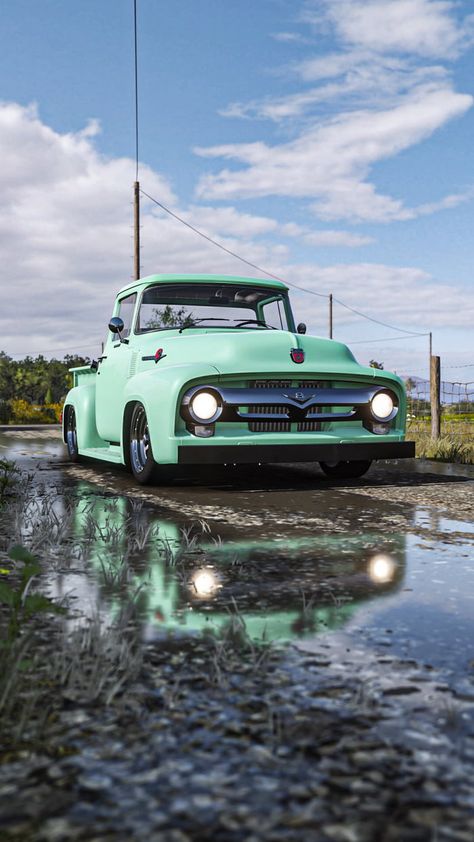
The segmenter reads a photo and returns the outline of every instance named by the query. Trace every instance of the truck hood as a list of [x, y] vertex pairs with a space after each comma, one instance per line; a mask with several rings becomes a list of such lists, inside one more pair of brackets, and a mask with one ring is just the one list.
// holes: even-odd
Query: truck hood
[[[159, 332], [142, 339], [141, 353], [152, 354], [161, 347], [165, 356], [158, 365], [165, 366], [189, 364], [197, 366], [201, 363], [213, 366], [218, 374], [225, 375], [287, 373], [297, 377], [329, 372], [336, 373], [373, 374], [374, 370], [359, 365], [345, 344], [333, 340], [281, 331], [236, 328], [210, 331], [190, 329], [182, 334], [173, 331]], [[304, 362], [295, 364], [291, 356], [291, 349], [301, 349], [304, 353]]]

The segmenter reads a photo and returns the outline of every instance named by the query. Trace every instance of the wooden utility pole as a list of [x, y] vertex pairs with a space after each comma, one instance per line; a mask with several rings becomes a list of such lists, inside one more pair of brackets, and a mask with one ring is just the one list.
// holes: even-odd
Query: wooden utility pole
[[431, 355], [430, 362], [430, 392], [431, 414], [431, 438], [436, 440], [439, 439], [441, 432], [441, 402], [440, 398], [441, 384], [441, 377], [440, 356]]
[[134, 185], [134, 277], [136, 281], [140, 278], [140, 189], [139, 182], [135, 180]]
[[329, 294], [329, 338], [332, 339], [333, 337], [333, 294]]

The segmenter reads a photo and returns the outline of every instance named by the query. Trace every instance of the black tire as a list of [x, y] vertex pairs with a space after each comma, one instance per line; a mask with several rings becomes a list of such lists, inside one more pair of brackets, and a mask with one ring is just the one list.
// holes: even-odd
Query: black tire
[[69, 459], [72, 462], [76, 462], [80, 461], [80, 456], [77, 443], [77, 425], [75, 411], [74, 407], [70, 406], [66, 408], [65, 431], [65, 438]]
[[364, 475], [369, 469], [372, 463], [371, 460], [358, 461], [340, 461], [336, 463], [330, 463], [320, 462], [320, 467], [327, 476], [332, 479], [343, 479], [358, 478]]
[[130, 469], [135, 479], [141, 484], [148, 484], [157, 479], [158, 471], [158, 466], [154, 459], [149, 435], [148, 424], [145, 409], [141, 403], [137, 402], [134, 406], [131, 415], [130, 420], [128, 440], [128, 453], [130, 464]]

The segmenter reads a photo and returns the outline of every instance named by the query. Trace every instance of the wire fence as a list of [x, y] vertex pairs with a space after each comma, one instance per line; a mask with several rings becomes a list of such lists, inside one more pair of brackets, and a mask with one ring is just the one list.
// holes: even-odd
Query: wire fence
[[[474, 381], [468, 382], [455, 382], [441, 381], [440, 399], [441, 405], [441, 436], [451, 435], [469, 443], [474, 440]], [[430, 383], [427, 379], [417, 378], [410, 378], [406, 381], [408, 400], [408, 424], [410, 431], [424, 433], [430, 430], [431, 422]]]

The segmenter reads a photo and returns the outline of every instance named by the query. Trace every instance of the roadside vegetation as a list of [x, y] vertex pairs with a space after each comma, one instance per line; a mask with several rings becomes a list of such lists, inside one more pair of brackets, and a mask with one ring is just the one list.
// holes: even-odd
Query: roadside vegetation
[[35, 358], [27, 357], [22, 360], [15, 360], [0, 350], [0, 424], [58, 423], [64, 398], [72, 383], [72, 378], [69, 372], [70, 368], [87, 364], [90, 359], [77, 356], [66, 355], [63, 360], [46, 360], [41, 354]]
[[407, 438], [416, 442], [416, 457], [460, 464], [474, 464], [474, 419], [471, 425], [455, 424], [448, 426], [442, 421], [442, 434], [438, 440], [432, 438], [429, 423], [416, 421], [408, 425]]

